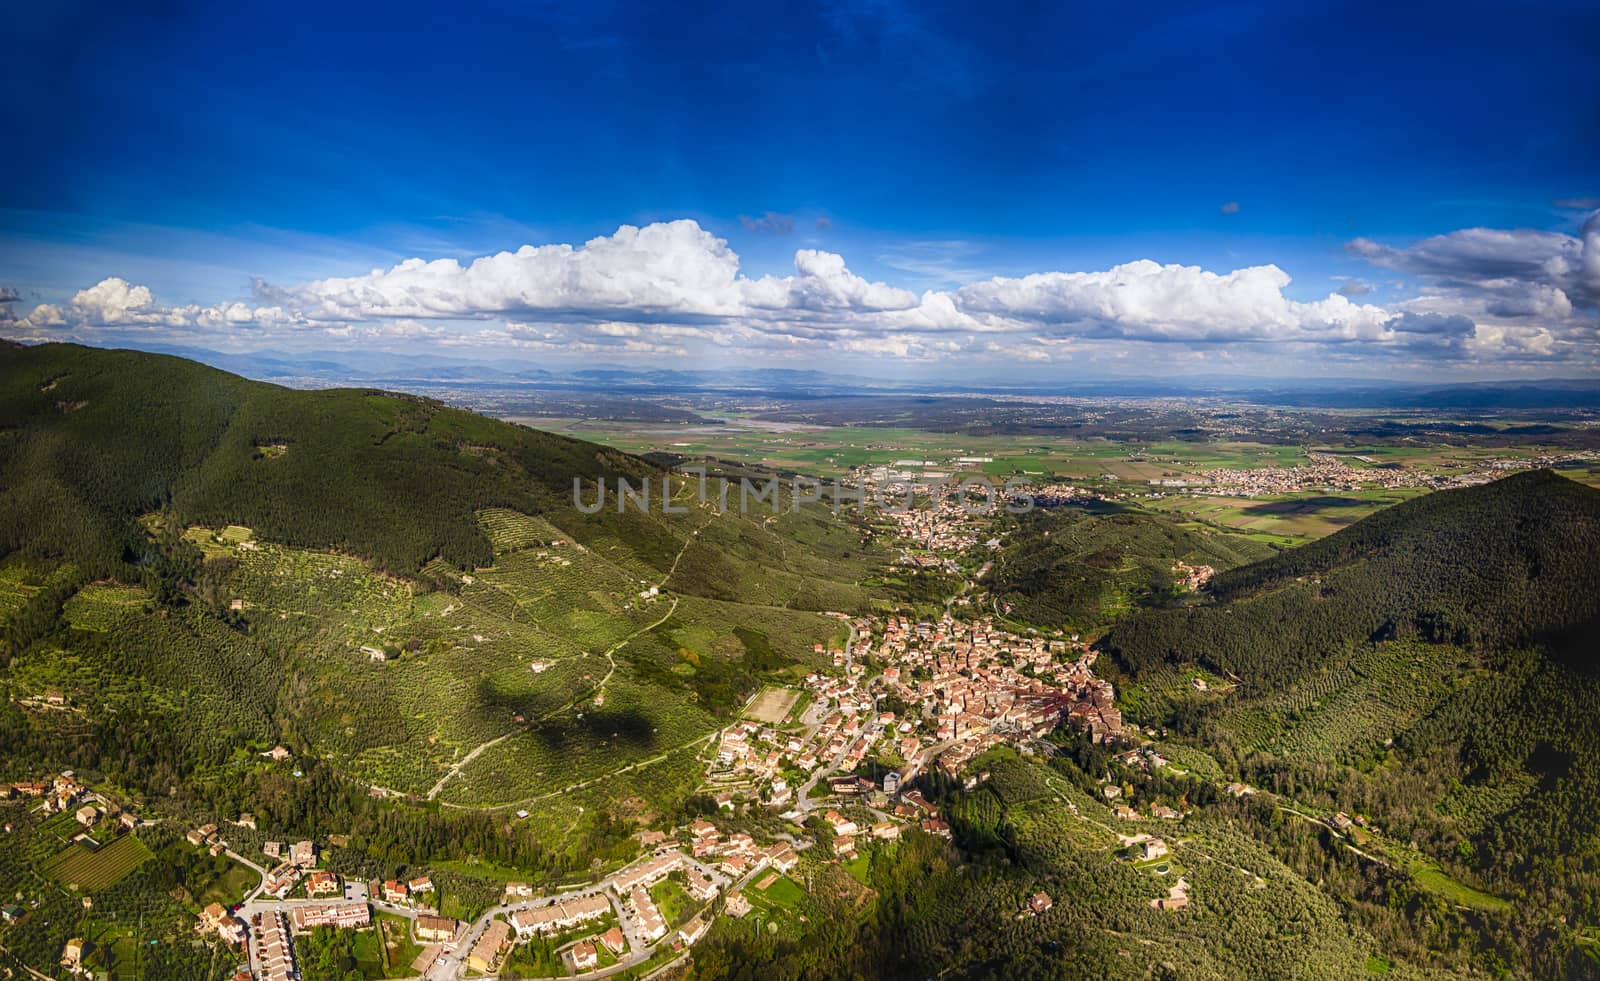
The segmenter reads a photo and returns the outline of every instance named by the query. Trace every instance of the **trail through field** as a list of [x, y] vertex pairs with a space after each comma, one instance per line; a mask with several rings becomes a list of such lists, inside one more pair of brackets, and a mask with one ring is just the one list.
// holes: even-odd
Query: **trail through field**
[[711, 742], [721, 735], [721, 729], [666, 750], [656, 756], [633, 763], [539, 795], [507, 803], [491, 805], [471, 805], [440, 802], [443, 807], [466, 810], [503, 810], [540, 802], [585, 788], [598, 782], [664, 761], [674, 754], [695, 746]]
[[[662, 625], [675, 613], [680, 601], [678, 597], [673, 597], [667, 611], [655, 621], [627, 635], [610, 646], [602, 655], [608, 662], [608, 672], [584, 694], [532, 720], [535, 724], [544, 721], [604, 694], [605, 687], [618, 669], [614, 654], [640, 636]], [[449, 782], [485, 751], [515, 735], [513, 730], [478, 745], [450, 767], [426, 794], [426, 800], [435, 800]], [[684, 542], [668, 570], [656, 586], [662, 589], [675, 572], [683, 556], [701, 529], [695, 530]], [[596, 777], [560, 791], [530, 799], [536, 801], [584, 786], [603, 777]], [[673, 749], [661, 757], [627, 766], [611, 773], [626, 772], [646, 763], [658, 761], [677, 749]], [[446, 803], [445, 806], [472, 809], [491, 809], [515, 805], [495, 805], [491, 808]], [[714, 517], [701, 524], [702, 529], [709, 523]], [[698, 738], [689, 745], [703, 741]]]

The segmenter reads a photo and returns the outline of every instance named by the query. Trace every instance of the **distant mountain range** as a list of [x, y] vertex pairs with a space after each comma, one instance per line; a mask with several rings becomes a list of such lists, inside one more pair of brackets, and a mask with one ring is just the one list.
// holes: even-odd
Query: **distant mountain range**
[[149, 350], [188, 358], [251, 378], [301, 386], [371, 384], [400, 389], [445, 385], [562, 390], [620, 389], [647, 394], [702, 393], [761, 394], [791, 398], [884, 394], [931, 393], [1049, 397], [1152, 398], [1210, 397], [1284, 407], [1495, 410], [1510, 409], [1600, 409], [1600, 379], [1565, 378], [1483, 381], [1443, 384], [1346, 377], [1275, 379], [1235, 375], [1211, 375], [1180, 378], [1138, 377], [1072, 378], [1058, 382], [1015, 384], [994, 381], [937, 379], [901, 380], [801, 369], [759, 368], [710, 370], [642, 369], [608, 365], [572, 370], [554, 370], [531, 363], [482, 362], [469, 359], [381, 352], [275, 351], [232, 353], [182, 345], [150, 345]]

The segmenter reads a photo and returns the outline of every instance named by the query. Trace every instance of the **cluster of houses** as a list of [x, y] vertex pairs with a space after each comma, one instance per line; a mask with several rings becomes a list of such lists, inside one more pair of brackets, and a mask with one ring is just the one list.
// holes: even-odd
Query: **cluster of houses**
[[[747, 833], [737, 832], [726, 836], [710, 821], [698, 819], [689, 826], [691, 854], [698, 860], [707, 859], [712, 860], [720, 871], [736, 879], [767, 864], [786, 872], [799, 860], [788, 842], [780, 842], [762, 849]], [[685, 869], [690, 893], [696, 900], [707, 901], [716, 894], [716, 887], [692, 865], [686, 865]], [[646, 868], [680, 854], [668, 851], [664, 856], [645, 864]]]
[[280, 859], [279, 863], [270, 870], [262, 889], [263, 894], [279, 899], [286, 897], [304, 875], [317, 864], [316, 845], [307, 839], [295, 843], [289, 847], [285, 859], [282, 844], [269, 841], [263, 848], [263, 853], [270, 858]]
[[1357, 490], [1368, 487], [1394, 488], [1424, 486], [1440, 486], [1443, 478], [1425, 471], [1405, 468], [1350, 467], [1337, 454], [1311, 453], [1305, 465], [1290, 467], [1267, 467], [1251, 469], [1219, 468], [1204, 472], [1194, 491], [1204, 494], [1245, 497], [1291, 493], [1309, 489]]
[[937, 622], [910, 623], [905, 617], [889, 617], [884, 623], [880, 656], [889, 663], [876, 683], [921, 711], [921, 740], [912, 735], [919, 728], [908, 719], [899, 721], [897, 752], [909, 761], [924, 743], [956, 741], [940, 755], [940, 765], [952, 774], [959, 771], [971, 758], [998, 744], [1034, 738], [1049, 732], [1064, 719], [1086, 729], [1097, 743], [1115, 740], [1123, 735], [1123, 722], [1111, 683], [1093, 676], [1094, 653], [1079, 642], [1018, 635], [997, 627], [990, 616], [962, 622], [947, 614]]
[[519, 940], [526, 940], [538, 935], [552, 935], [572, 929], [586, 922], [603, 918], [611, 912], [611, 904], [604, 895], [596, 893], [561, 902], [555, 902], [543, 907], [517, 911], [511, 915], [511, 924]]
[[1201, 564], [1192, 565], [1181, 560], [1176, 560], [1174, 570], [1177, 581], [1184, 588], [1191, 591], [1197, 590], [1208, 584], [1215, 574], [1213, 566]]
[[426, 898], [435, 890], [431, 878], [421, 875], [404, 881], [396, 879], [385, 880], [380, 886], [380, 897], [386, 903], [397, 906], [408, 905], [426, 905]]
[[73, 809], [86, 801], [103, 804], [99, 797], [82, 784], [73, 770], [66, 770], [49, 780], [19, 782], [5, 785], [5, 799], [31, 798], [39, 800], [38, 810], [44, 814], [61, 814]]
[[[66, 770], [48, 780], [16, 782], [0, 787], [0, 800], [22, 800], [37, 799], [36, 811], [45, 815], [73, 813], [74, 821], [84, 829], [72, 838], [90, 847], [98, 847], [100, 843], [90, 836], [103, 821], [115, 821], [112, 832], [133, 830], [141, 822], [136, 814], [122, 809], [79, 781], [74, 771]], [[8, 821], [3, 830], [9, 834], [14, 828]]]
[[[929, 480], [924, 484], [912, 483], [913, 487], [923, 486], [933, 497], [932, 506], [912, 509], [895, 509], [889, 512], [895, 521], [897, 534], [919, 548], [934, 552], [962, 552], [977, 545], [987, 529], [987, 523], [980, 514], [969, 512], [954, 489], [936, 481], [945, 475], [928, 473]], [[911, 564], [926, 567], [938, 567], [954, 571], [954, 567], [950, 560], [921, 554], [904, 556]], [[977, 490], [966, 504], [976, 510], [985, 504], [984, 492]]]

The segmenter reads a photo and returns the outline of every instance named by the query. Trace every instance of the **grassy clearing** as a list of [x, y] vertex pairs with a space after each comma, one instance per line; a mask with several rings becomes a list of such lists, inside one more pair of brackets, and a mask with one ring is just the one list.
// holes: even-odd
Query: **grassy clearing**
[[260, 876], [248, 867], [235, 863], [229, 865], [225, 871], [205, 887], [197, 901], [202, 907], [213, 902], [229, 905], [239, 902], [244, 896], [260, 882]]

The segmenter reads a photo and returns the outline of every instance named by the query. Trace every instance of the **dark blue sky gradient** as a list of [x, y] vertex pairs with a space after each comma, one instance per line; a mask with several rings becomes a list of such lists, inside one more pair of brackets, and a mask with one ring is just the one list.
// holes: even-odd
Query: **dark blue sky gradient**
[[[1341, 252], [1354, 236], [1401, 242], [1474, 225], [1574, 230], [1554, 199], [1600, 195], [1600, 3], [1105, 3], [633, 4], [585, 3], [383, 4], [29, 2], [9, 9], [0, 120], [13, 146], [0, 162], [0, 276], [46, 298], [124, 269], [175, 303], [236, 297], [249, 279], [351, 274], [410, 255], [466, 257], [531, 242], [581, 241], [628, 223], [687, 217], [731, 241], [749, 274], [787, 271], [799, 244], [842, 252], [857, 272], [919, 289], [988, 274], [1100, 268], [1139, 257], [1222, 269], [1274, 261], [1294, 275], [1293, 296], [1324, 296], [1338, 276], [1372, 272]], [[773, 211], [795, 216], [790, 235], [746, 231], [738, 217]]]

